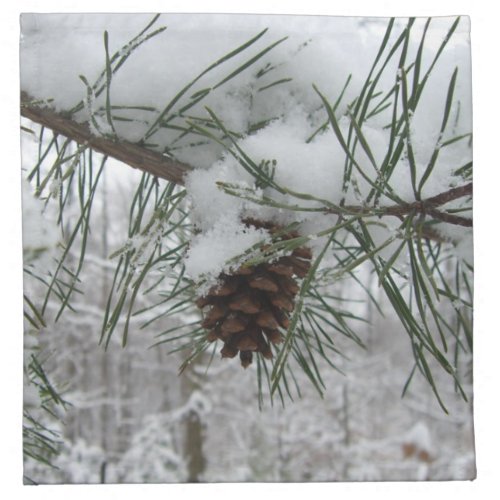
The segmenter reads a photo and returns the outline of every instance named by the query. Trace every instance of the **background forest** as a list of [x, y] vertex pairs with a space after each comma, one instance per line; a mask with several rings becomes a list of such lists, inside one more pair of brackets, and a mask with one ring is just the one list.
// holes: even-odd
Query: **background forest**
[[[136, 321], [128, 346], [123, 350], [119, 337], [115, 337], [105, 352], [99, 344], [97, 336], [112, 275], [106, 257], [116, 235], [122, 235], [119, 223], [133, 189], [133, 183], [110, 187], [112, 176], [108, 173], [102, 188], [115, 191], [97, 198], [93, 214], [95, 238], [87, 256], [88, 265], [82, 279], [82, 293], [74, 305], [81, 314], [64, 316], [56, 325], [39, 333], [40, 356], [69, 406], [60, 413], [61, 423], [47, 422], [49, 428], [61, 433], [55, 440], [62, 441], [62, 454], [54, 460], [57, 470], [30, 460], [26, 465], [25, 475], [41, 482], [172, 482], [192, 480], [205, 481], [306, 481], [347, 480], [468, 479], [475, 473], [472, 412], [445, 378], [440, 382], [450, 415], [443, 413], [428, 383], [420, 377], [413, 380], [404, 398], [400, 396], [413, 364], [413, 354], [397, 320], [380, 296], [384, 319], [376, 309], [358, 301], [353, 303], [370, 323], [358, 331], [365, 345], [364, 349], [345, 339], [339, 346], [348, 357], [339, 361], [342, 374], [322, 366], [326, 389], [322, 399], [303, 374], [297, 372], [302, 398], [271, 405], [266, 396], [260, 410], [253, 366], [244, 371], [237, 363], [222, 363], [215, 360], [207, 371], [207, 358], [202, 358], [179, 377], [178, 370], [186, 355], [169, 353], [172, 347], [163, 345], [152, 347], [158, 330], [172, 327], [172, 321], [163, 322], [154, 329], [139, 330], [143, 318]], [[25, 211], [25, 220], [35, 222], [34, 234], [38, 234], [48, 221], [40, 219], [38, 204]], [[359, 293], [345, 282], [334, 284], [334, 293], [354, 300]], [[176, 320], [190, 322], [192, 318], [179, 314]], [[463, 362], [470, 376], [470, 358]], [[26, 356], [30, 354], [28, 334]]]

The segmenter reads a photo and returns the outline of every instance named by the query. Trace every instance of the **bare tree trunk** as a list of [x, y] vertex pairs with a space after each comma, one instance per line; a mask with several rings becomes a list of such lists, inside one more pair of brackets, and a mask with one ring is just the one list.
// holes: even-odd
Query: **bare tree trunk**
[[349, 460], [347, 459], [349, 447], [350, 447], [352, 439], [351, 438], [350, 420], [349, 399], [349, 387], [346, 381], [342, 387], [343, 405], [343, 416], [344, 438], [344, 449], [345, 451], [344, 455], [343, 474], [343, 480], [347, 480], [350, 466]]
[[[188, 415], [185, 422], [185, 433], [184, 454], [187, 460], [188, 472], [187, 482], [198, 482], [202, 481], [202, 475], [206, 467], [206, 461], [203, 448], [204, 434], [204, 425], [199, 414], [193, 410]], [[196, 375], [191, 365], [184, 374], [183, 381], [183, 392], [189, 398], [194, 391], [200, 389], [200, 385], [196, 380]], [[199, 359], [194, 365], [201, 362]]]
[[[111, 425], [111, 421], [114, 416], [110, 401], [112, 396], [110, 370], [108, 365], [111, 361], [111, 357], [104, 352], [101, 356], [102, 387], [104, 388], [104, 399], [107, 400], [100, 408], [100, 415], [102, 434], [101, 443], [101, 447], [106, 458], [112, 450], [111, 441], [113, 436], [109, 434], [115, 426]], [[103, 259], [107, 259], [108, 249], [108, 217], [107, 194], [107, 182], [106, 171], [103, 172], [102, 187], [103, 191], [102, 195], [101, 226], [101, 247], [100, 252]], [[108, 286], [107, 271], [104, 265], [101, 271], [101, 303], [103, 307], [106, 303], [106, 299], [108, 292]], [[100, 477], [100, 483], [106, 483], [106, 464], [107, 460], [105, 457], [105, 461], [101, 464]]]
[[186, 423], [186, 433], [185, 452], [188, 464], [188, 482], [200, 482], [202, 474], [205, 471], [206, 461], [203, 451], [203, 426], [199, 415], [195, 412], [191, 412], [188, 417]]

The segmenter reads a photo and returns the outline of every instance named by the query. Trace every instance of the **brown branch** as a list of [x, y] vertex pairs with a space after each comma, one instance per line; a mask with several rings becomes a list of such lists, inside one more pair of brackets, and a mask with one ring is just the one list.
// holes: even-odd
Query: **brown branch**
[[123, 141], [116, 141], [102, 137], [98, 137], [92, 134], [87, 124], [76, 122], [70, 118], [49, 108], [34, 104], [33, 99], [23, 92], [21, 96], [21, 115], [70, 139], [80, 144], [87, 145], [95, 151], [116, 159], [132, 167], [166, 180], [179, 184], [183, 184], [185, 174], [192, 170], [191, 166], [169, 158], [158, 152], [153, 151], [139, 145]]
[[[435, 219], [452, 224], [468, 227], [472, 227], [473, 223], [472, 219], [451, 214], [437, 209], [437, 207], [441, 206], [451, 201], [467, 196], [472, 195], [473, 189], [473, 182], [456, 188], [454, 188], [424, 200], [405, 204], [382, 207], [376, 209], [372, 209], [365, 207], [358, 207], [354, 206], [346, 207], [344, 209], [354, 213], [364, 213], [382, 216], [386, 215], [400, 217], [411, 213], [415, 213], [424, 215], [428, 214]], [[328, 212], [334, 212], [331, 208]]]
[[424, 200], [425, 205], [435, 207], [440, 206], [448, 202], [465, 196], [472, 195], [473, 189], [473, 184], [471, 181], [470, 183], [456, 188], [453, 188], [447, 191], [433, 197]]
[[[189, 165], [169, 158], [158, 152], [153, 151], [139, 145], [123, 141], [116, 141], [102, 137], [98, 137], [92, 134], [87, 124], [76, 122], [70, 118], [47, 107], [42, 107], [25, 93], [21, 92], [21, 115], [62, 135], [78, 143], [86, 145], [98, 152], [116, 159], [128, 165], [166, 180], [182, 185], [184, 181], [184, 176], [194, 168]], [[383, 216], [389, 215], [399, 217], [413, 213], [427, 214], [435, 219], [455, 225], [472, 227], [472, 219], [459, 216], [438, 210], [437, 208], [449, 202], [472, 194], [472, 182], [463, 186], [454, 188], [422, 201], [373, 209], [356, 206], [345, 207], [338, 215], [344, 215], [346, 211], [354, 213], [364, 213]], [[326, 212], [337, 213], [334, 209], [328, 208]]]
[[424, 200], [415, 202], [405, 206], [399, 206], [393, 207], [393, 210], [401, 214], [403, 209], [407, 213], [414, 211], [423, 215], [427, 214], [436, 219], [450, 224], [459, 225], [467, 227], [472, 227], [473, 223], [472, 219], [452, 214], [438, 210], [437, 207], [441, 206], [451, 201], [467, 196], [472, 195], [473, 187], [473, 182], [467, 184], [456, 188], [454, 188]]
[[472, 219], [451, 214], [433, 209], [425, 211], [435, 219], [440, 220], [449, 224], [458, 225], [466, 227], [472, 227], [473, 223]]

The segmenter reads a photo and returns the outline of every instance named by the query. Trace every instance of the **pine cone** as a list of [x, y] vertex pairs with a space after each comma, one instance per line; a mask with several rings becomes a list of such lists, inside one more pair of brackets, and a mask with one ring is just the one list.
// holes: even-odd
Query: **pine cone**
[[[206, 338], [209, 343], [220, 339], [224, 344], [220, 352], [223, 358], [233, 358], [239, 353], [241, 364], [246, 369], [252, 362], [253, 352], [260, 352], [267, 360], [273, 357], [270, 344], [280, 344], [284, 339], [279, 329], [287, 329], [289, 325], [289, 314], [293, 312], [295, 297], [300, 288], [295, 277], [303, 278], [309, 270], [312, 257], [311, 250], [305, 246], [293, 250], [291, 255], [283, 256], [275, 261], [254, 266], [242, 266], [229, 275], [224, 273], [220, 276], [218, 285], [209, 290], [207, 295], [197, 300], [196, 304], [201, 309], [208, 308], [204, 313], [203, 327], [208, 330]], [[265, 228], [273, 235], [282, 229], [270, 223], [246, 219], [245, 224], [260, 228]], [[297, 237], [296, 232], [278, 236], [284, 240]]]

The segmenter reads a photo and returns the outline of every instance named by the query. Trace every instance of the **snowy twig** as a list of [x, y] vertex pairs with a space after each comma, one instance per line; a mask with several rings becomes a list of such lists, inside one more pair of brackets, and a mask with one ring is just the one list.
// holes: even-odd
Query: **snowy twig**
[[184, 183], [184, 175], [193, 168], [188, 165], [169, 158], [158, 152], [153, 151], [139, 145], [123, 141], [116, 141], [93, 135], [88, 125], [84, 123], [78, 123], [70, 118], [47, 107], [43, 107], [24, 92], [21, 92], [21, 115], [70, 139], [80, 144], [87, 145], [98, 152], [118, 160], [132, 167], [151, 174], [160, 178], [180, 184]]
[[473, 223], [472, 219], [459, 216], [438, 210], [437, 208], [451, 201], [472, 195], [473, 187], [473, 182], [467, 184], [456, 188], [450, 189], [435, 196], [420, 201], [416, 201], [412, 203], [398, 204], [385, 207], [380, 207], [375, 210], [369, 207], [347, 206], [337, 209], [329, 207], [325, 208], [325, 212], [341, 215], [344, 213], [373, 215], [380, 216], [395, 216], [399, 217], [413, 213], [432, 216], [434, 219], [451, 224], [472, 227]]
[[[258, 204], [286, 210], [306, 212], [322, 212], [342, 216], [347, 215], [376, 216], [380, 217], [387, 216], [401, 217], [412, 214], [430, 215], [435, 219], [446, 223], [468, 227], [472, 227], [473, 223], [472, 219], [455, 215], [439, 210], [438, 207], [455, 200], [472, 195], [473, 187], [472, 182], [456, 188], [452, 188], [439, 194], [424, 200], [387, 206], [382, 206], [375, 208], [367, 206], [342, 206], [309, 196], [308, 198], [328, 205], [324, 206], [310, 207], [282, 203], [265, 196], [259, 196], [252, 188], [242, 188], [236, 184], [217, 182], [218, 186], [227, 194], [245, 199]], [[283, 191], [300, 198], [304, 197], [299, 193], [295, 193], [284, 188]]]
[[468, 184], [448, 190], [430, 198], [405, 205], [398, 205], [381, 209], [385, 215], [404, 215], [414, 211], [418, 213], [431, 215], [435, 219], [452, 224], [470, 227], [473, 225], [472, 219], [458, 216], [437, 210], [437, 207], [441, 206], [449, 202], [463, 197], [472, 195], [473, 187], [473, 182], [468, 183]]

